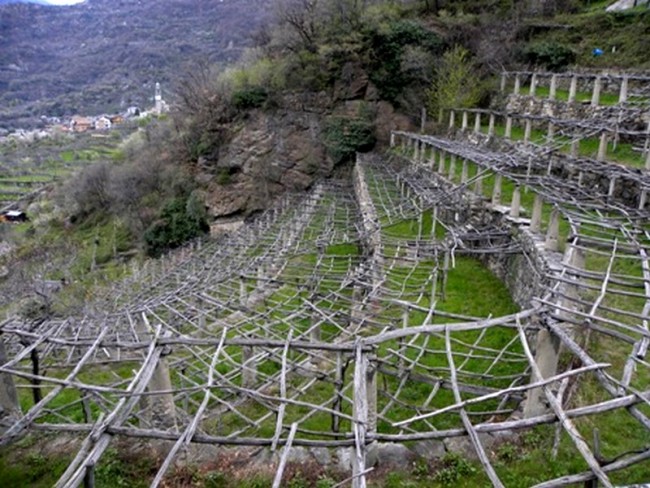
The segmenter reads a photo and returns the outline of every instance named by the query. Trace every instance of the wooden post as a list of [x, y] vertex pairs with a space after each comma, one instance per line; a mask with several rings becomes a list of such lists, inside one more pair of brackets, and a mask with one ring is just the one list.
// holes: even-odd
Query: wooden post
[[520, 189], [518, 184], [514, 189], [511, 202], [510, 211], [510, 216], [514, 218], [519, 218], [520, 214], [521, 198]]
[[95, 488], [95, 469], [94, 471], [95, 465], [93, 464], [88, 464], [85, 468], [84, 481], [83, 479], [84, 488]]
[[569, 103], [573, 103], [576, 101], [577, 89], [577, 79], [578, 81], [577, 75], [573, 75], [571, 78], [568, 100]]
[[501, 204], [502, 184], [502, 175], [499, 173], [495, 173], [495, 177], [493, 190], [492, 197], [492, 205], [497, 206]]
[[531, 218], [530, 231], [538, 234], [541, 230], [541, 220], [542, 216], [543, 202], [542, 198], [539, 194], [535, 194], [532, 214]]
[[557, 84], [557, 74], [554, 73], [551, 77], [550, 83], [549, 94], [549, 100], [555, 100], [556, 96]]
[[591, 103], [592, 108], [593, 107], [597, 107], [599, 105], [600, 101], [600, 97], [601, 87], [602, 81], [600, 76], [597, 76], [594, 81]]
[[546, 235], [545, 249], [549, 251], [556, 252], [559, 250], [559, 211], [555, 207], [551, 213], [548, 227]]

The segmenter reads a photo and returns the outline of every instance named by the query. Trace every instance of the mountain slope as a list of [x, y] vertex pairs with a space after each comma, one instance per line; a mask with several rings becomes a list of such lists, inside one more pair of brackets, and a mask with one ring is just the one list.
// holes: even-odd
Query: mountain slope
[[261, 0], [231, 0], [220, 2], [209, 0], [90, 0], [82, 4], [61, 8], [21, 3], [0, 6], [0, 123], [0, 127], [7, 128], [33, 122], [41, 115], [62, 116], [80, 112], [93, 113], [118, 110], [130, 105], [148, 105], [157, 80], [167, 89], [175, 77], [194, 62], [204, 60], [223, 62], [234, 60], [249, 43], [250, 36], [268, 16], [268, 9]]

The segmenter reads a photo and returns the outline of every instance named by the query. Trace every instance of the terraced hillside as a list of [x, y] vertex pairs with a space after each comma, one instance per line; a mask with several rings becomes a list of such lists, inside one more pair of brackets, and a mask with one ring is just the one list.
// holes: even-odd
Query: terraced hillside
[[[146, 483], [156, 487], [165, 484], [186, 445], [257, 446], [279, 454], [271, 458], [277, 487], [287, 480], [287, 463], [325, 457], [348, 472], [339, 476], [358, 488], [374, 482], [372, 472], [401, 459], [437, 463], [438, 469], [422, 483], [473, 486], [567, 486], [596, 479], [604, 486], [648, 481], [650, 402], [648, 362], [650, 296], [649, 231], [647, 203], [648, 172], [611, 161], [606, 145], [611, 135], [635, 149], [647, 134], [626, 125], [648, 118], [648, 105], [616, 103], [618, 125], [611, 129], [608, 117], [572, 118], [565, 115], [578, 106], [567, 100], [549, 117], [515, 112], [517, 92], [505, 113], [504, 137], [497, 136], [497, 113], [490, 113], [487, 133], [483, 128], [483, 112], [474, 111], [474, 129], [469, 128], [469, 112], [452, 111], [446, 134], [393, 133], [390, 152], [359, 156], [349, 175], [316, 184], [308, 194], [289, 195], [235, 232], [188, 247], [146, 265], [87, 305], [84, 315], [35, 323], [8, 316], [1, 324], [2, 399], [7, 423], [0, 444], [9, 446], [29, 430], [80, 434], [77, 454], [58, 469], [59, 486], [78, 486], [110, 460], [110, 447], [120, 439], [154, 439], [171, 441]], [[594, 159], [572, 149], [583, 138], [596, 136], [601, 145]], [[512, 140], [512, 122], [520, 115], [525, 124], [523, 140]], [[532, 130], [553, 125], [553, 132], [533, 142]]]

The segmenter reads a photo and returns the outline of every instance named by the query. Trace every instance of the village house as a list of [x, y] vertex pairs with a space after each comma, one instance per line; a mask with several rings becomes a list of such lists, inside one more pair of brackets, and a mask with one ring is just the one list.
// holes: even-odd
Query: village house
[[124, 118], [122, 115], [118, 114], [116, 115], [112, 115], [108, 117], [113, 125], [119, 124], [121, 124], [124, 122]]
[[111, 128], [112, 124], [111, 120], [106, 116], [101, 116], [96, 120], [94, 124], [94, 128], [97, 130], [108, 130]]
[[93, 123], [91, 119], [87, 117], [77, 116], [73, 116], [71, 120], [70, 126], [70, 130], [74, 132], [85, 132], [93, 128]]

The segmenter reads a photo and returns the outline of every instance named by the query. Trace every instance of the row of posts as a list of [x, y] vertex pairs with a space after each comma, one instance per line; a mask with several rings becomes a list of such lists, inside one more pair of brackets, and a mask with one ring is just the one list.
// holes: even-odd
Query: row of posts
[[[591, 99], [590, 105], [593, 107], [599, 106], [602, 89], [602, 77], [597, 75], [589, 78], [593, 80]], [[578, 82], [579, 78], [584, 78], [587, 76], [574, 74], [570, 78], [568, 98], [568, 103], [575, 103], [578, 91]], [[619, 103], [624, 103], [628, 101], [629, 83], [629, 78], [626, 76], [620, 76], [619, 99]], [[541, 78], [547, 78], [547, 76], [542, 77], [539, 73], [525, 74], [530, 77], [530, 82], [528, 94], [534, 97]], [[550, 77], [548, 100], [555, 100], [557, 96], [558, 78], [559, 74], [552, 74]], [[514, 73], [514, 86], [512, 92], [513, 96], [522, 94], [521, 85], [521, 73]], [[501, 82], [500, 86], [501, 92], [505, 92], [506, 90], [508, 76], [512, 75], [512, 73], [503, 72], [501, 78]]]

